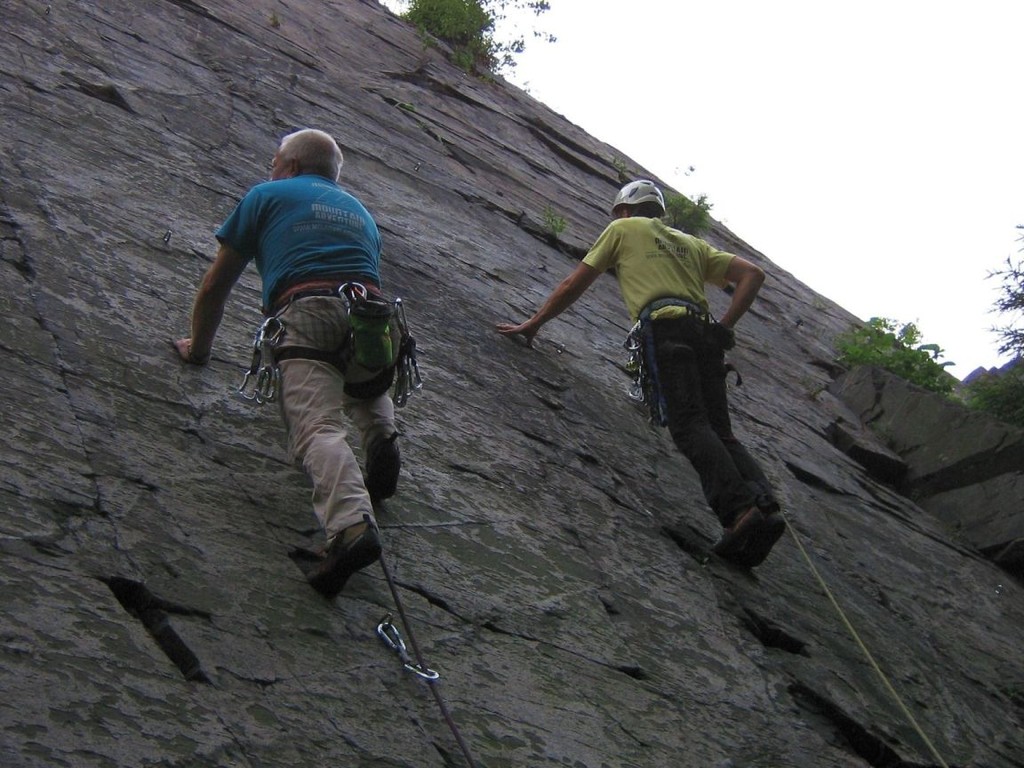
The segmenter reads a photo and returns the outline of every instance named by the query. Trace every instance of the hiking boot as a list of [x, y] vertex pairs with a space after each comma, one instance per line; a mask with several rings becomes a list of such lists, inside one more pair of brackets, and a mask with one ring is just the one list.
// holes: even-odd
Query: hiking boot
[[752, 536], [762, 525], [765, 519], [758, 507], [753, 506], [738, 515], [731, 526], [727, 527], [719, 540], [713, 547], [713, 552], [724, 559], [733, 560], [744, 550]]
[[364, 482], [367, 491], [373, 501], [389, 498], [396, 492], [401, 464], [400, 452], [396, 441], [399, 436], [397, 432], [389, 436], [377, 439], [368, 446], [366, 457], [366, 476]]
[[786, 523], [782, 516], [778, 514], [763, 515], [763, 522], [750, 533], [742, 550], [731, 558], [732, 562], [746, 568], [752, 568], [761, 564], [766, 558], [775, 544], [786, 530]]
[[333, 598], [339, 593], [351, 575], [379, 559], [381, 552], [381, 543], [375, 527], [368, 519], [343, 530], [334, 537], [328, 546], [324, 560], [308, 577], [311, 586], [326, 597]]

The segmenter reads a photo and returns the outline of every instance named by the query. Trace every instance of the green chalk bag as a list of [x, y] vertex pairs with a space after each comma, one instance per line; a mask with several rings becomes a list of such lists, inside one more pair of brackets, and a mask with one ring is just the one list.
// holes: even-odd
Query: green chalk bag
[[369, 297], [358, 297], [350, 300], [349, 319], [351, 329], [354, 361], [361, 366], [371, 371], [379, 370], [393, 365], [395, 359], [391, 334], [391, 322], [394, 311], [394, 304], [385, 300]]

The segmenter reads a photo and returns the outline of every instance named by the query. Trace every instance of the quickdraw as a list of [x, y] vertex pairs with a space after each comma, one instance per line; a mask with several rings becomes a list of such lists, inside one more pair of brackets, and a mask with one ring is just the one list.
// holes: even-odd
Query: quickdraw
[[667, 425], [667, 408], [658, 383], [656, 362], [653, 347], [653, 335], [650, 330], [648, 322], [639, 319], [627, 335], [623, 345], [627, 352], [626, 371], [632, 375], [632, 381], [626, 392], [630, 400], [641, 407], [646, 407], [652, 424], [663, 427]]
[[627, 350], [627, 358], [624, 366], [626, 371], [633, 377], [627, 392], [629, 399], [640, 406], [645, 405], [646, 401], [643, 383], [645, 373], [643, 355], [643, 346], [641, 338], [641, 323], [638, 321], [629, 332], [622, 345]]
[[275, 401], [278, 395], [280, 382], [280, 373], [275, 361], [273, 351], [283, 332], [284, 326], [276, 316], [266, 318], [256, 331], [253, 343], [253, 354], [250, 367], [244, 375], [243, 381], [237, 391], [243, 398], [261, 404]]
[[395, 298], [397, 320], [400, 333], [399, 351], [396, 363], [396, 372], [392, 400], [397, 408], [404, 407], [410, 395], [422, 389], [423, 383], [419, 372], [416, 354], [416, 344], [415, 340], [409, 331], [403, 302], [401, 298]]
[[425, 679], [442, 715], [447, 723], [467, 762], [469, 768], [476, 768], [476, 764], [465, 740], [462, 736], [439, 690], [439, 675], [427, 666], [410, 625], [396, 586], [395, 580], [387, 563], [387, 558], [382, 556], [379, 561], [395, 603], [400, 619], [408, 634], [412, 648], [418, 663], [414, 663], [407, 652], [405, 644], [392, 622], [390, 613], [378, 624], [377, 633], [382, 642], [398, 654], [406, 669]]
[[437, 680], [441, 677], [438, 672], [414, 663], [409, 654], [399, 631], [392, 622], [392, 617], [389, 613], [378, 625], [376, 631], [382, 642], [397, 654], [407, 670], [427, 680]]

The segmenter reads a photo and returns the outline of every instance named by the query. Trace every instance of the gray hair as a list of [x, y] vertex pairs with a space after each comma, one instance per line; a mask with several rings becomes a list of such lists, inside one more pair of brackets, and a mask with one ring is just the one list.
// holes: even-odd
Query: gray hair
[[278, 152], [283, 161], [296, 160], [301, 173], [311, 173], [323, 176], [335, 182], [339, 179], [344, 160], [342, 152], [333, 138], [326, 132], [315, 129], [302, 129], [285, 136], [281, 141]]

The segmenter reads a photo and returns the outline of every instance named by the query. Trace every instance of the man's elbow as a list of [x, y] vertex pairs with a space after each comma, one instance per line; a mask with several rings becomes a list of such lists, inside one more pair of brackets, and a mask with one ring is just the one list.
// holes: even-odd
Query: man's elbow
[[739, 285], [755, 293], [760, 290], [766, 278], [766, 273], [762, 268], [756, 265], [748, 263], [738, 281]]
[[761, 267], [754, 265], [754, 285], [759, 289], [763, 284], [766, 278], [766, 273]]

